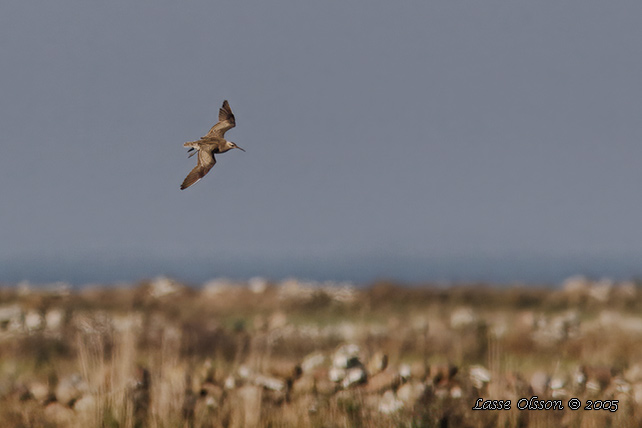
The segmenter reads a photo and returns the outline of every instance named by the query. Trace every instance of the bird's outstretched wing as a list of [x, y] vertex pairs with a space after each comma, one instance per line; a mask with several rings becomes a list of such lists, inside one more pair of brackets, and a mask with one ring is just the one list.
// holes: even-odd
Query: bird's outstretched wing
[[214, 156], [210, 151], [202, 149], [198, 151], [198, 162], [196, 167], [192, 169], [183, 182], [180, 188], [182, 190], [187, 188], [194, 184], [204, 177], [215, 164], [216, 160]]
[[235, 118], [232, 112], [227, 100], [224, 100], [222, 107], [219, 110], [219, 120], [209, 131], [203, 138], [210, 137], [214, 137], [223, 138], [225, 132], [234, 127], [235, 127]]

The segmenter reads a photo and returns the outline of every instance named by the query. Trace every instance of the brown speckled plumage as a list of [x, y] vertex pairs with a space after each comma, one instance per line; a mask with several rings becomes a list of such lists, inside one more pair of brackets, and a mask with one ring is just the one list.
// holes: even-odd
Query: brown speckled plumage
[[[223, 135], [236, 125], [234, 115], [226, 99], [219, 111], [219, 121], [210, 129], [208, 133], [199, 140], [185, 143], [183, 145], [189, 148], [189, 153], [195, 150], [198, 155], [198, 160], [197, 165], [186, 177], [181, 186], [181, 190], [186, 189], [197, 182], [206, 175], [216, 162], [214, 153], [223, 153], [235, 148], [245, 151], [234, 143], [226, 140]], [[192, 152], [189, 156], [190, 157], [196, 153]]]

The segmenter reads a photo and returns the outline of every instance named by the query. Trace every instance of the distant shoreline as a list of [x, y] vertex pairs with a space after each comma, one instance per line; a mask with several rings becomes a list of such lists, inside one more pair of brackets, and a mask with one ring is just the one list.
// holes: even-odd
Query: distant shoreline
[[502, 285], [520, 284], [546, 286], [557, 286], [570, 276], [581, 275], [593, 279], [607, 278], [618, 281], [642, 278], [642, 264], [633, 257], [601, 257], [589, 256], [567, 257], [524, 257], [455, 256], [427, 258], [379, 257], [356, 257], [338, 260], [331, 258], [233, 258], [222, 259], [217, 257], [196, 259], [178, 258], [172, 259], [159, 257], [85, 258], [24, 257], [0, 260], [0, 284], [16, 284], [22, 281], [38, 284], [65, 282], [76, 288], [86, 284], [131, 283], [164, 275], [191, 284], [198, 285], [214, 278], [228, 278], [232, 280], [245, 281], [254, 277], [263, 277], [273, 281], [296, 278], [318, 282], [331, 281], [343, 282], [347, 281], [359, 286], [366, 286], [376, 281], [387, 280], [410, 286], [428, 283], [445, 286], [457, 284], [483, 283]]

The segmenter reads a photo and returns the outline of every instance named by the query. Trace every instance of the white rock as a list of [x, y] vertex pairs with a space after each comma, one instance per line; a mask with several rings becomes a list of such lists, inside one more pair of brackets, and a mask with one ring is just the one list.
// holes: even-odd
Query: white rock
[[12, 304], [14, 305], [9, 305], [0, 307], [0, 329], [5, 329], [9, 331], [15, 331], [20, 329], [23, 323], [22, 320], [22, 310], [20, 306], [16, 304]]
[[589, 296], [594, 299], [600, 302], [606, 302], [610, 297], [614, 284], [612, 280], [608, 279], [602, 279], [596, 283], [590, 288], [589, 292]]
[[231, 390], [235, 388], [236, 386], [236, 381], [234, 377], [230, 375], [225, 379], [224, 384], [225, 389]]
[[346, 370], [343, 368], [333, 367], [329, 370], [328, 374], [328, 378], [333, 382], [339, 382], [343, 380], [346, 375]]
[[268, 281], [265, 278], [261, 277], [252, 277], [248, 282], [248, 286], [250, 290], [251, 291], [256, 294], [263, 294], [266, 290], [268, 285]]
[[353, 359], [358, 357], [360, 350], [359, 346], [355, 344], [347, 344], [342, 346], [334, 353], [332, 365], [337, 368], [348, 368], [349, 364]]
[[397, 397], [408, 406], [412, 407], [423, 394], [426, 387], [422, 382], [412, 381], [401, 386], [397, 391]]
[[251, 376], [252, 372], [249, 367], [245, 366], [247, 365], [243, 365], [239, 367], [238, 372], [239, 376], [243, 379], [247, 379]]
[[400, 400], [395, 396], [394, 392], [389, 390], [384, 393], [381, 399], [379, 406], [379, 412], [386, 414], [391, 414], [396, 412], [400, 410], [404, 407], [404, 402]]
[[40, 330], [43, 326], [43, 319], [40, 313], [32, 310], [26, 313], [24, 323], [27, 330], [32, 331]]
[[151, 286], [150, 295], [155, 298], [158, 298], [175, 293], [180, 290], [179, 289], [178, 285], [172, 280], [166, 277], [162, 276], [155, 279], [151, 282]]
[[400, 365], [399, 369], [399, 373], [401, 377], [403, 380], [407, 380], [411, 377], [412, 373], [412, 370], [410, 365], [405, 363]]
[[39, 382], [33, 382], [29, 388], [30, 393], [36, 401], [42, 402], [46, 400], [49, 396], [49, 388], [46, 384]]
[[461, 307], [456, 309], [451, 313], [450, 322], [451, 328], [456, 329], [462, 329], [471, 326], [477, 322], [477, 317], [472, 309], [467, 307]]
[[561, 389], [564, 387], [565, 383], [563, 379], [559, 378], [552, 378], [550, 382], [550, 387], [552, 390], [556, 390]]
[[259, 386], [263, 386], [264, 388], [269, 389], [275, 391], [283, 391], [285, 388], [285, 382], [282, 380], [277, 378], [265, 376], [259, 374], [254, 377], [254, 383]]
[[301, 368], [304, 373], [308, 373], [313, 370], [325, 363], [326, 358], [323, 354], [319, 352], [315, 352], [306, 356], [303, 360], [301, 364]]
[[55, 332], [61, 329], [64, 318], [64, 312], [59, 309], [50, 309], [45, 315], [45, 328], [49, 331]]
[[463, 392], [462, 388], [458, 385], [454, 385], [450, 390], [450, 394], [451, 398], [453, 398], [457, 399], [462, 397], [463, 396]]
[[491, 374], [489, 370], [479, 365], [475, 365], [471, 367], [469, 372], [471, 381], [474, 387], [478, 389], [482, 388], [486, 384], [490, 382], [491, 378]]
[[367, 373], [363, 367], [353, 367], [355, 368], [348, 369], [345, 378], [343, 379], [342, 386], [343, 388], [347, 388], [353, 385], [360, 384], [366, 381], [367, 377]]

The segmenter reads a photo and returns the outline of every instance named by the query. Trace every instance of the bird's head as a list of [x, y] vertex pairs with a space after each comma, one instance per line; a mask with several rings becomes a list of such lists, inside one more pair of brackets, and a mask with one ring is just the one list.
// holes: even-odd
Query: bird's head
[[227, 150], [234, 149], [239, 149], [245, 152], [245, 150], [238, 146], [233, 142], [228, 141], [226, 145], [227, 145]]

